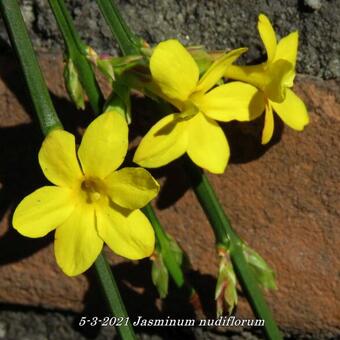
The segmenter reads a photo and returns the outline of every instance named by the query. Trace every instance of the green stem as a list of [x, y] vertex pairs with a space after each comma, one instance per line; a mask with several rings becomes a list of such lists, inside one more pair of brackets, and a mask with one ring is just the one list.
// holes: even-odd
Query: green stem
[[229, 219], [224, 212], [212, 187], [203, 171], [194, 164], [188, 156], [183, 157], [185, 170], [186, 170], [192, 183], [195, 193], [213, 228], [217, 244], [220, 244], [226, 247], [231, 251], [237, 246], [241, 246], [242, 242], [231, 226]]
[[62, 33], [65, 43], [67, 49], [68, 55], [72, 60], [78, 71], [80, 81], [89, 99], [90, 104], [93, 110], [97, 115], [101, 113], [104, 103], [104, 99], [89, 62], [86, 57], [85, 46], [82, 42], [75, 27], [63, 0], [49, 0], [50, 6], [53, 12], [59, 28]]
[[17, 1], [9, 0], [0, 0], [0, 6], [1, 12], [5, 22], [12, 44], [16, 51], [20, 62], [36, 113], [37, 113], [40, 125], [42, 130], [45, 135], [53, 129], [62, 127], [53, 105], [35, 54], [19, 7]]
[[121, 50], [124, 55], [135, 54], [140, 54], [139, 43], [136, 37], [130, 29], [123, 18], [114, 0], [97, 0], [97, 3], [104, 17], [110, 28], [112, 33], [115, 37], [119, 44]]
[[217, 244], [226, 247], [229, 251], [230, 256], [238, 278], [243, 289], [247, 296], [256, 317], [265, 320], [264, 330], [269, 339], [278, 340], [283, 338], [273, 318], [270, 310], [266, 303], [262, 293], [257, 283], [254, 278], [249, 266], [246, 261], [242, 249], [242, 241], [233, 229], [212, 187], [203, 171], [196, 166], [188, 157], [184, 157], [185, 167], [192, 182], [195, 193], [213, 228], [215, 235]]
[[[266, 303], [262, 293], [255, 280], [249, 266], [245, 260], [241, 246], [242, 242], [232, 227], [219, 202], [213, 189], [208, 180], [201, 170], [194, 165], [190, 160], [186, 160], [185, 168], [193, 182], [193, 187], [197, 197], [201, 204], [213, 228], [217, 243], [229, 249], [234, 267], [235, 267], [237, 275], [243, 289], [247, 295], [255, 315], [260, 318], [265, 320], [265, 325], [264, 327], [266, 336], [270, 339], [278, 340], [283, 338], [276, 324]], [[135, 40], [135, 36], [126, 29], [128, 26], [125, 21], [121, 22], [122, 18], [117, 7], [112, 0], [97, 0], [98, 3], [113, 33], [117, 38], [119, 44], [123, 52], [128, 49], [129, 45], [131, 50], [135, 53], [136, 45], [130, 42]], [[121, 21], [115, 21], [109, 18], [111, 13], [113, 17], [119, 17]], [[110, 5], [112, 13], [108, 10]]]
[[[0, 9], [6, 24], [7, 29], [10, 35], [12, 44], [15, 48], [20, 61], [29, 90], [43, 133], [46, 135], [54, 128], [62, 128], [62, 125], [53, 106], [48, 90], [45, 83], [24, 22], [17, 1], [13, 0], [0, 0]], [[104, 291], [109, 306], [113, 315], [127, 318], [123, 303], [108, 264], [102, 253], [95, 262], [95, 267]], [[132, 329], [129, 329], [129, 327], [119, 327], [118, 329], [124, 339], [135, 339]], [[118, 311], [118, 315], [114, 314]]]
[[134, 332], [125, 307], [122, 301], [119, 290], [114, 278], [113, 274], [107, 261], [102, 252], [98, 257], [94, 265], [97, 275], [104, 293], [107, 298], [107, 303], [114, 316], [118, 318], [122, 318], [123, 322], [121, 326], [117, 328], [120, 335], [122, 339], [127, 340], [132, 339], [136, 339]]

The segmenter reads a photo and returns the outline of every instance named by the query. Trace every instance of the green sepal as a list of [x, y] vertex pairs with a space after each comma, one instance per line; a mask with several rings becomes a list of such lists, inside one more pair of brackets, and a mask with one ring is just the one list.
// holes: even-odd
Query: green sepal
[[111, 111], [115, 111], [121, 114], [126, 120], [129, 125], [131, 122], [131, 110], [130, 89], [126, 85], [116, 80], [113, 84], [113, 89], [110, 95], [106, 101], [104, 105], [104, 112]]
[[113, 66], [111, 62], [111, 58], [106, 59], [104, 58], [102, 59], [98, 59], [96, 65], [101, 73], [103, 73], [109, 80], [114, 81], [115, 79], [114, 71]]
[[97, 61], [97, 65], [99, 69], [102, 73], [110, 78], [110, 79], [115, 80], [116, 75], [120, 75], [127, 70], [137, 65], [142, 60], [142, 56], [128, 56], [124, 57], [114, 57], [98, 59]]
[[160, 296], [162, 299], [166, 297], [168, 293], [169, 279], [169, 274], [165, 264], [164, 263], [162, 253], [156, 250], [151, 259], [152, 259], [152, 267], [151, 271], [152, 281], [153, 283], [156, 287]]
[[151, 83], [153, 83], [151, 72], [148, 64], [143, 60], [135, 64], [128, 68], [125, 68], [123, 72], [120, 73], [125, 82], [129, 84], [131, 83], [131, 88], [143, 88]]
[[68, 94], [70, 98], [74, 103], [76, 105], [77, 109], [81, 109], [84, 110], [85, 108], [85, 92], [82, 86], [80, 81], [78, 72], [73, 62], [72, 58], [67, 58], [64, 70], [64, 78], [65, 84]]
[[247, 245], [244, 242], [242, 246], [243, 253], [248, 264], [254, 273], [254, 277], [260, 286], [265, 289], [277, 289], [275, 274], [274, 270], [273, 270], [259, 254]]
[[116, 77], [122, 75], [126, 71], [135, 66], [141, 63], [144, 63], [144, 58], [139, 55], [132, 55], [120, 57], [108, 56], [99, 56], [95, 51], [95, 50], [88, 46], [86, 49], [86, 54], [88, 59], [97, 67], [100, 72], [106, 76], [109, 80], [114, 81], [116, 80]]
[[131, 122], [131, 102], [130, 91], [130, 87], [129, 87], [121, 81], [120, 82], [120, 77], [117, 76], [117, 80], [113, 83], [113, 91], [122, 101], [125, 108], [125, 117], [128, 124], [132, 123]]
[[148, 58], [151, 58], [153, 52], [153, 48], [147, 45], [147, 46], [142, 47], [140, 50], [141, 54]]
[[207, 52], [203, 46], [189, 46], [187, 49], [192, 56], [196, 62], [199, 68], [199, 71], [200, 75], [201, 75], [206, 72], [213, 62], [213, 60], [212, 56], [208, 53]]
[[126, 115], [125, 106], [122, 101], [122, 100], [116, 93], [112, 91], [110, 95], [106, 101], [104, 105], [104, 112], [115, 111], [119, 113], [125, 118], [126, 118]]

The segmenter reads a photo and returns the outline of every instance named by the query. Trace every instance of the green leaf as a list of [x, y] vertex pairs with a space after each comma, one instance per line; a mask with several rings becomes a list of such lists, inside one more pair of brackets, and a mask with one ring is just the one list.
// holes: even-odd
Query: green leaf
[[86, 49], [87, 53], [87, 57], [109, 80], [114, 81], [116, 80], [116, 76], [120, 76], [126, 71], [140, 64], [144, 64], [144, 60], [142, 56], [137, 56], [135, 55], [119, 57], [107, 56], [98, 56], [96, 52], [91, 48], [89, 47]]
[[160, 296], [162, 299], [166, 297], [168, 293], [169, 276], [168, 271], [164, 263], [161, 253], [155, 252], [155, 258], [153, 259], [152, 268], [152, 281], [153, 283], [156, 287]]
[[99, 70], [108, 78], [113, 81], [115, 80], [115, 78], [113, 66], [111, 62], [111, 59], [98, 59], [96, 64]]
[[69, 96], [76, 106], [78, 108], [76, 109], [80, 109], [84, 110], [85, 108], [85, 92], [81, 84], [79, 77], [79, 75], [71, 58], [68, 58], [64, 69], [64, 79], [67, 91], [69, 95]]
[[273, 270], [259, 254], [247, 245], [243, 243], [243, 252], [246, 260], [250, 267], [254, 271], [254, 276], [260, 286], [265, 289], [275, 289], [277, 288], [274, 269]]

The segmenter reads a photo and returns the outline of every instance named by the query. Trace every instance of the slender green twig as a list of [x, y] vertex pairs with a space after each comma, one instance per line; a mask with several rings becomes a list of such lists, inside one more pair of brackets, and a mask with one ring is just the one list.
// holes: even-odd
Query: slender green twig
[[216, 244], [225, 246], [228, 250], [239, 280], [243, 289], [245, 292], [255, 314], [259, 318], [265, 320], [264, 330], [269, 339], [277, 340], [282, 338], [279, 330], [273, 318], [270, 310], [266, 303], [262, 293], [250, 270], [249, 266], [246, 261], [242, 249], [242, 241], [233, 229], [228, 218], [224, 212], [222, 207], [212, 187], [203, 171], [196, 166], [187, 156], [184, 159], [186, 169], [192, 182], [195, 193], [210, 222], [213, 227], [216, 239]]
[[124, 55], [135, 54], [140, 54], [138, 40], [125, 21], [122, 16], [116, 5], [115, 1], [101, 0], [97, 0], [97, 3], [104, 17], [110, 28], [112, 33], [115, 37], [119, 44], [121, 50]]
[[46, 134], [53, 129], [57, 127], [61, 127], [61, 124], [54, 108], [46, 86], [35, 54], [18, 5], [17, 1], [3, 0], [0, 3], [1, 10], [12, 44], [16, 51], [20, 61], [25, 78], [35, 110], [38, 116], [41, 128], [44, 134]]
[[89, 62], [86, 57], [85, 46], [82, 42], [74, 26], [69, 13], [66, 8], [64, 1], [60, 0], [49, 0], [50, 5], [55, 17], [60, 30], [64, 39], [68, 55], [72, 60], [78, 71], [80, 81], [88, 96], [90, 104], [93, 110], [97, 115], [102, 113], [102, 108], [104, 103], [104, 99]]
[[208, 179], [201, 169], [198, 168], [186, 155], [183, 159], [184, 166], [189, 175], [191, 181], [196, 194], [209, 220], [213, 227], [217, 243], [228, 247], [229, 251], [232, 252], [233, 248], [242, 246], [242, 242], [231, 226], [230, 222], [219, 202], [214, 190], [210, 184]]
[[[63, 128], [54, 108], [45, 83], [39, 66], [18, 5], [17, 1], [11, 0], [0, 0], [0, 6], [1, 12], [5, 21], [7, 29], [10, 35], [11, 41], [17, 52], [25, 77], [34, 106], [39, 120], [42, 131], [46, 136], [53, 128]], [[109, 306], [113, 315], [128, 318], [121, 298], [107, 261], [102, 253], [95, 262], [95, 267]], [[131, 340], [136, 338], [135, 337], [131, 326], [129, 322], [127, 327], [120, 327], [118, 328], [123, 339]]]
[[102, 252], [98, 257], [95, 263], [95, 269], [105, 295], [111, 311], [112, 311], [114, 316], [122, 320], [121, 326], [117, 327], [119, 333], [122, 339], [127, 340], [132, 339], [136, 339], [134, 332], [125, 307], [121, 299], [117, 299], [117, 296], [121, 296], [115, 280], [113, 274], [107, 261]]
[[[216, 243], [224, 246], [228, 248], [234, 266], [239, 280], [243, 289], [247, 295], [253, 310], [256, 316], [265, 320], [265, 324], [264, 328], [266, 336], [270, 339], [278, 340], [283, 338], [276, 324], [266, 303], [262, 293], [244, 257], [241, 246], [241, 240], [233, 229], [225, 213], [218, 200], [214, 191], [207, 178], [200, 169], [197, 168], [190, 160], [186, 159], [185, 168], [192, 180], [195, 193], [212, 225], [216, 239]], [[130, 47], [134, 54], [137, 46], [130, 42], [135, 40], [135, 36], [130, 34], [131, 31], [126, 29], [128, 26], [126, 22], [121, 23], [122, 17], [117, 6], [113, 0], [96, 0], [102, 10], [105, 10], [104, 16], [112, 31], [117, 38], [119, 44], [123, 52], [127, 49], [127, 45], [131, 45]], [[110, 16], [115, 17], [119, 17], [120, 21], [110, 20]]]
[[[83, 44], [77, 32], [74, 27], [72, 20], [66, 8], [63, 0], [49, 0], [53, 12], [56, 18], [63, 36], [68, 50], [70, 51], [71, 57], [84, 58], [80, 51], [83, 49]], [[162, 251], [166, 253], [164, 257], [165, 263], [173, 280], [179, 288], [184, 287], [184, 276], [180, 267], [176, 262], [173, 255], [169, 249], [169, 243], [164, 230], [151, 205], [150, 204], [145, 207], [144, 211], [152, 224], [155, 231], [157, 241], [160, 245]], [[90, 103], [94, 106], [97, 106], [96, 98], [102, 98], [103, 96], [100, 89], [92, 79], [92, 77], [83, 77], [82, 83], [89, 98]], [[89, 63], [74, 63], [79, 73], [92, 74], [94, 77], [92, 68]], [[120, 24], [123, 22], [118, 11], [113, 21], [117, 20]], [[103, 107], [99, 107], [99, 113], [94, 109], [96, 115], [102, 112]], [[111, 7], [104, 3], [103, 8], [110, 10]], [[128, 46], [136, 38], [130, 38]], [[129, 53], [134, 47], [131, 45], [128, 49]], [[124, 31], [126, 30], [131, 33], [127, 27], [124, 27]], [[136, 48], [135, 53], [139, 52]], [[83, 66], [80, 69], [79, 65]]]

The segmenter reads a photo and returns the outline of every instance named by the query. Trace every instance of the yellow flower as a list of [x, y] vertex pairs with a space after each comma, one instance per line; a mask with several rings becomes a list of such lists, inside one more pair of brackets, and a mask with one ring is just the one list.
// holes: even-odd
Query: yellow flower
[[[229, 158], [229, 146], [223, 131], [215, 120], [226, 122], [235, 119], [242, 121], [247, 121], [261, 114], [263, 110], [262, 97], [256, 95], [257, 91], [253, 86], [237, 82], [226, 84], [213, 88], [222, 77], [227, 67], [247, 49], [234, 50], [218, 58], [199, 80], [199, 69], [191, 54], [176, 40], [168, 40], [157, 45], [150, 59], [150, 69], [154, 83], [158, 86], [161, 97], [175, 106], [181, 112], [168, 115], [155, 124], [145, 136], [139, 145], [134, 156], [134, 161], [140, 165], [151, 168], [162, 166], [181, 156], [186, 152], [195, 164], [214, 173], [223, 173]], [[239, 92], [242, 85], [243, 93]]]
[[60, 129], [54, 130], [45, 138], [39, 153], [39, 163], [46, 178], [57, 186], [44, 186], [23, 199], [14, 212], [13, 227], [24, 236], [35, 238], [44, 236], [56, 228], [54, 248], [57, 263], [68, 276], [78, 275], [88, 269], [96, 259], [103, 247], [103, 241], [117, 254], [130, 259], [138, 259], [150, 256], [154, 248], [154, 232], [148, 220], [139, 209], [155, 197], [160, 186], [144, 168], [125, 168], [115, 171], [122, 164], [128, 148], [128, 128], [124, 118], [116, 112], [107, 112], [95, 119], [87, 128], [78, 151], [79, 164], [76, 152], [75, 138], [72, 134]]
[[[267, 62], [258, 65], [248, 66], [241, 66], [231, 65], [226, 71], [224, 75], [228, 78], [240, 80], [253, 85], [259, 89], [263, 95], [263, 109], [265, 109], [265, 122], [262, 134], [262, 144], [268, 143], [272, 136], [274, 129], [274, 121], [273, 112], [274, 110], [288, 126], [296, 130], [301, 131], [309, 123], [309, 119], [306, 108], [302, 100], [291, 90], [295, 76], [295, 67], [297, 54], [298, 40], [298, 32], [293, 32], [283, 38], [277, 43], [275, 32], [268, 18], [264, 14], [259, 14], [258, 29], [267, 53]], [[248, 90], [247, 83], [242, 86]], [[239, 90], [243, 91], [241, 85]]]

